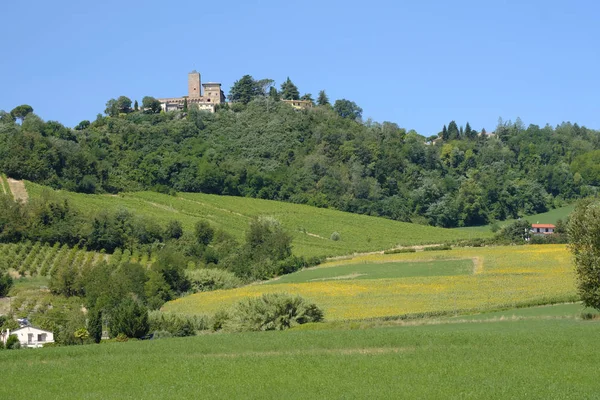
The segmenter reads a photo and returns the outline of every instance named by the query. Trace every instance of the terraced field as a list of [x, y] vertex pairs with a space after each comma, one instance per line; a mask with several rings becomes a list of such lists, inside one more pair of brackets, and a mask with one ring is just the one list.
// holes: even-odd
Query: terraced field
[[564, 245], [529, 246], [454, 249], [449, 252], [438, 251], [384, 255], [368, 255], [346, 260], [333, 261], [311, 270], [301, 271], [266, 284], [252, 285], [236, 289], [194, 294], [168, 303], [163, 307], [163, 311], [190, 314], [212, 314], [248, 296], [258, 296], [263, 293], [284, 292], [299, 294], [315, 302], [325, 310], [326, 320], [331, 321], [408, 317], [451, 314], [507, 308], [529, 305], [576, 301], [574, 276], [570, 255]]

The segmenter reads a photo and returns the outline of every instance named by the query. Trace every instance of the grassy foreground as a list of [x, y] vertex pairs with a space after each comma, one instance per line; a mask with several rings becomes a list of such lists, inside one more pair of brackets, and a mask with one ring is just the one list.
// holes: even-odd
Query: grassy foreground
[[354, 398], [503, 399], [596, 398], [600, 390], [600, 382], [597, 378], [597, 362], [600, 352], [597, 342], [598, 322], [560, 319], [527, 321], [485, 322], [356, 330], [329, 330], [207, 335], [190, 338], [47, 349], [0, 352], [0, 364], [3, 368], [3, 381], [11, 384], [0, 385], [0, 398], [12, 398], [15, 393], [27, 393], [28, 398], [39, 399], [58, 398], [99, 399], [232, 398], [259, 399]]
[[[484, 248], [460, 248], [449, 251], [440, 251], [362, 256], [347, 260], [332, 261], [313, 270], [301, 271], [265, 284], [247, 286], [235, 289], [200, 293], [174, 300], [162, 307], [164, 311], [189, 314], [212, 314], [248, 296], [258, 296], [263, 293], [284, 292], [301, 295], [323, 308], [327, 321], [444, 314], [491, 310], [521, 306], [576, 301], [574, 274], [570, 254], [564, 245], [528, 245], [524, 246], [504, 246]], [[447, 268], [458, 260], [463, 264], [467, 261], [472, 268], [449, 274]], [[361, 274], [380, 273], [388, 262], [395, 268], [388, 268], [380, 279], [361, 279]], [[408, 270], [411, 274], [402, 274]]]
[[[187, 231], [192, 231], [196, 222], [201, 219], [207, 220], [214, 226], [220, 228], [241, 240], [252, 217], [263, 215], [272, 216], [279, 220], [293, 237], [293, 249], [295, 254], [307, 256], [331, 256], [389, 249], [400, 245], [405, 246], [429, 243], [442, 243], [458, 239], [466, 239], [492, 236], [491, 231], [479, 231], [447, 229], [400, 222], [387, 219], [283, 202], [239, 197], [210, 195], [197, 193], [179, 193], [176, 197], [152, 192], [125, 193], [117, 195], [89, 195], [63, 191], [58, 191], [79, 208], [85, 211], [117, 210], [123, 208], [152, 219], [163, 225], [174, 218], [180, 220]], [[26, 187], [31, 197], [39, 197], [48, 188], [26, 181]], [[332, 232], [338, 232], [342, 238], [337, 241], [331, 240]]]

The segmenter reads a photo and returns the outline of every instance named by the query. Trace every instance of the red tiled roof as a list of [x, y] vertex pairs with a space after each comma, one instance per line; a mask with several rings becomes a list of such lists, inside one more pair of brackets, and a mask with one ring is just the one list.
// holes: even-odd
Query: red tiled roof
[[551, 224], [532, 224], [532, 228], [555, 228], [555, 225]]

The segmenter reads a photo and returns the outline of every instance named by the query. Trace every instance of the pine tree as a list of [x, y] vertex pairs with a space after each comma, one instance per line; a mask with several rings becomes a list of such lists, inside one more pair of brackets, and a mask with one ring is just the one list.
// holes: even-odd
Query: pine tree
[[474, 136], [474, 132], [470, 126], [469, 122], [467, 122], [465, 128], [465, 132], [464, 132], [467, 139], [472, 139]]
[[319, 93], [317, 101], [317, 104], [320, 106], [330, 105], [330, 103], [325, 91], [323, 90], [322, 89]]
[[188, 101], [186, 97], [184, 100], [183, 108], [183, 112], [188, 112]]
[[448, 140], [448, 131], [446, 125], [443, 126], [442, 135], [441, 133], [442, 140]]
[[278, 91], [277, 90], [274, 86], [271, 86], [269, 90], [269, 96], [272, 100], [277, 101], [281, 100], [280, 99], [280, 96]]
[[448, 138], [451, 140], [459, 139], [460, 135], [458, 127], [455, 121], [453, 119], [449, 124], [447, 129], [448, 133]]
[[134, 111], [137, 111], [135, 112], [139, 111], [139, 105], [137, 100], [135, 100], [134, 105]]
[[88, 317], [88, 329], [90, 336], [94, 341], [96, 343], [100, 343], [102, 335], [102, 311], [94, 307], [89, 310]]
[[289, 77], [288, 77], [286, 81], [281, 85], [281, 95], [282, 99], [287, 100], [299, 100], [300, 97], [298, 88], [292, 82]]

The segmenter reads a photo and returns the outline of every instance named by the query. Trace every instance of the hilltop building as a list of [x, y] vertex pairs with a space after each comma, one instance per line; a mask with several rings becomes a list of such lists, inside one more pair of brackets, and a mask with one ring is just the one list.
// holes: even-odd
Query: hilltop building
[[225, 96], [221, 88], [221, 83], [209, 82], [202, 84], [200, 73], [195, 70], [188, 74], [188, 95], [176, 98], [159, 98], [163, 111], [183, 110], [186, 98], [189, 107], [196, 105], [200, 110], [204, 110], [214, 112], [217, 104], [225, 103]]
[[298, 110], [302, 110], [306, 109], [313, 108], [314, 104], [311, 101], [307, 100], [280, 100], [283, 102], [290, 105], [295, 109]]

